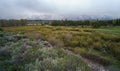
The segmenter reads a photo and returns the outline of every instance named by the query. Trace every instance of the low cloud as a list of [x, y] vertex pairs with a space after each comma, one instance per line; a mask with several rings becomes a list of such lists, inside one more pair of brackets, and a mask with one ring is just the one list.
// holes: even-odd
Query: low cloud
[[102, 15], [106, 15], [114, 17], [120, 17], [120, 0], [1, 0], [0, 3], [0, 18], [6, 19], [10, 19], [14, 18], [15, 19], [24, 18], [28, 18], [33, 17], [37, 15], [42, 17], [42, 16], [47, 15], [52, 16], [53, 20], [55, 16], [56, 19], [57, 18], [61, 18], [58, 16], [64, 15], [62, 16], [67, 16], [71, 15], [75, 16], [86, 15], [90, 16], [95, 15], [97, 16]]

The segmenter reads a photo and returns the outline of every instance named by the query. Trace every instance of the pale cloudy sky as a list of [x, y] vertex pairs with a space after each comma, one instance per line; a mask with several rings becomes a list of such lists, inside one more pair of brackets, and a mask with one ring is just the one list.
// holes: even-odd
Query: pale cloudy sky
[[47, 18], [51, 18], [52, 15], [52, 18], [59, 18], [59, 16], [77, 16], [84, 15], [93, 16], [93, 15], [97, 16], [106, 15], [111, 16], [117, 18], [119, 17], [120, 19], [120, 0], [0, 0], [0, 18], [6, 19], [4, 18], [10, 19], [8, 18], [12, 19], [12, 18], [16, 19], [21, 18], [25, 18], [37, 16], [45, 17], [46, 16], [51, 16]]

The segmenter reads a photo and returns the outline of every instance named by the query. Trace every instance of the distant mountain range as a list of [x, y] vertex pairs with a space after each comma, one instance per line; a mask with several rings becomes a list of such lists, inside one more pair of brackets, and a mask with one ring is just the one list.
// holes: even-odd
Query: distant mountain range
[[65, 20], [63, 19], [72, 20], [95, 20], [93, 19], [97, 20], [95, 19], [104, 20], [108, 20], [115, 19], [113, 17], [105, 15], [101, 16], [90, 16], [86, 15], [76, 16], [70, 16], [56, 15], [40, 15], [41, 16], [38, 15], [36, 16], [27, 17], [26, 19], [31, 20]]

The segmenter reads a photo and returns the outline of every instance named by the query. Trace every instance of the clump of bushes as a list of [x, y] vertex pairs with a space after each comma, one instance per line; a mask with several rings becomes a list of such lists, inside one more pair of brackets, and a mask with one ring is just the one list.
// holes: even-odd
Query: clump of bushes
[[70, 53], [66, 52], [65, 51], [64, 49], [60, 48], [56, 48], [52, 46], [49, 42], [41, 40], [33, 40], [27, 38], [21, 39], [16, 42], [10, 42], [12, 41], [5, 43], [5, 45], [0, 48], [0, 70], [3, 71], [37, 71], [35, 70], [40, 71], [81, 71], [79, 70], [84, 71], [90, 71], [89, 67], [83, 62], [82, 62], [81, 58], [78, 57]]
[[[13, 27], [15, 28], [11, 27], [7, 28], [4, 27], [3, 29], [7, 31], [16, 32], [14, 33], [23, 32], [24, 30], [24, 34], [31, 38], [32, 38], [32, 40], [36, 39], [36, 40], [38, 39], [45, 40], [49, 41], [52, 46], [59, 47], [63, 47], [64, 49], [64, 47], [68, 49], [70, 48], [75, 49], [74, 52], [77, 53], [88, 52], [89, 48], [92, 49], [97, 52], [100, 53], [98, 57], [101, 56], [107, 57], [111, 56], [112, 58], [116, 58], [113, 60], [117, 60], [120, 61], [120, 56], [119, 58], [120, 52], [120, 39], [119, 35], [109, 34], [98, 32], [97, 33], [96, 29], [87, 28], [77, 27], [73, 27], [57, 26], [56, 27], [50, 26], [49, 27], [43, 26], [26, 26], [22, 27]], [[82, 47], [84, 48], [81, 49], [77, 49], [79, 48]], [[114, 32], [111, 29], [112, 33]], [[93, 54], [95, 54], [94, 51]], [[77, 48], [75, 47], [79, 47]]]
[[64, 45], [64, 44], [61, 40], [54, 37], [50, 37], [49, 39], [48, 37], [48, 42], [51, 42], [49, 43], [55, 47], [63, 47]]
[[0, 46], [5, 46], [6, 43], [10, 42], [14, 42], [24, 38], [27, 38], [25, 35], [19, 34], [14, 35], [14, 34], [2, 31], [0, 31]]
[[0, 31], [3, 31], [2, 27], [1, 29], [0, 27]]

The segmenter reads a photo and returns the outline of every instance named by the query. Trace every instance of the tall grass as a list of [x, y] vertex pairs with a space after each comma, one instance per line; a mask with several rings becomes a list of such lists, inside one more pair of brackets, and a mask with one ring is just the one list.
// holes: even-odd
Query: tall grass
[[[99, 53], [100, 53], [99, 56], [108, 57], [110, 60], [109, 56], [113, 57], [116, 60], [120, 61], [119, 57], [120, 53], [120, 37], [119, 33], [120, 33], [119, 29], [119, 25], [118, 27], [106, 28], [93, 29], [91, 28], [84, 28], [77, 26], [79, 27], [71, 27], [55, 26], [57, 27], [49, 26], [26, 26], [22, 27], [7, 27], [1, 28], [4, 30], [9, 32], [18, 33], [22, 33], [29, 37], [29, 38], [36, 39], [37, 36], [37, 39], [42, 38], [42, 40], [47, 40], [54, 46], [66, 48], [76, 49], [76, 47], [83, 48], [84, 50], [85, 48], [84, 53], [87, 52], [92, 49], [93, 50]], [[79, 51], [75, 50], [73, 51], [76, 52], [81, 52]], [[97, 56], [96, 53], [95, 55]], [[117, 33], [119, 34], [116, 34]], [[106, 56], [103, 56], [104, 55]]]

